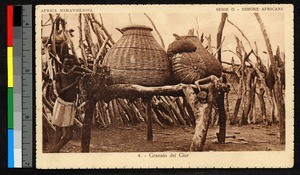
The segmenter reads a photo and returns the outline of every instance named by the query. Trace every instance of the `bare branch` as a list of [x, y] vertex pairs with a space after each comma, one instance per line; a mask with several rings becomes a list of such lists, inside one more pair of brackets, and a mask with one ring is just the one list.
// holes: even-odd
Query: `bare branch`
[[128, 14], [129, 18], [130, 24], [133, 25], [130, 13]]
[[[221, 21], [218, 28], [217, 37], [217, 48], [220, 48], [221, 44], [222, 37], [224, 25], [225, 25], [226, 19], [228, 16], [228, 14], [226, 13], [222, 13], [221, 20]], [[220, 63], [221, 63], [221, 49], [219, 49], [217, 56]]]
[[86, 43], [87, 41], [88, 48], [87, 48], [90, 53], [91, 53], [94, 58], [95, 58], [95, 54], [96, 55], [94, 48], [93, 50], [93, 44], [94, 46], [91, 34], [90, 27], [88, 21], [89, 17], [88, 19], [88, 14], [83, 14], [84, 16], [84, 26], [83, 26], [85, 37]]
[[254, 54], [256, 56], [258, 64], [262, 64], [262, 61], [259, 55], [258, 54], [258, 47], [256, 41], [254, 43], [255, 47]]
[[[211, 54], [213, 53], [212, 49], [211, 40], [211, 35], [210, 33], [208, 37], [205, 36], [206, 40], [207, 40], [207, 44], [208, 50]], [[202, 34], [202, 36], [203, 36], [203, 35]], [[217, 53], [217, 52], [216, 51], [216, 53]]]
[[237, 29], [242, 35], [244, 37], [248, 43], [251, 49], [253, 49], [251, 43], [250, 42], [241, 29], [236, 25], [228, 19], [226, 20]]
[[78, 63], [79, 62], [81, 61], [79, 60], [75, 50], [74, 44], [68, 31], [67, 29], [66, 31], [66, 21], [62, 19], [61, 20], [62, 29], [64, 36], [65, 36], [68, 43], [70, 44], [71, 50], [73, 54], [77, 59]]
[[79, 47], [80, 47], [83, 58], [83, 60], [85, 68], [87, 68], [87, 57], [85, 51], [84, 44], [83, 46], [82, 27], [82, 14], [80, 13], [78, 17], [78, 21], [79, 25], [78, 27], [79, 31]]
[[102, 26], [104, 25], [104, 23], [101, 13], [99, 14]]
[[216, 51], [216, 54], [215, 52], [213, 56], [216, 56], [217, 52], [218, 53], [222, 46], [225, 39], [225, 36], [224, 36], [222, 41], [221, 42], [220, 46], [219, 47]]
[[237, 56], [238, 58], [239, 56], [240, 55], [236, 55], [238, 54], [231, 50], [223, 50], [220, 52], [229, 52]]
[[101, 47], [103, 42], [104, 42], [105, 38], [104, 34], [103, 33], [102, 27], [98, 26], [96, 27], [93, 22], [94, 20], [95, 22], [95, 18], [94, 14], [91, 14], [91, 18], [89, 18], [90, 24], [92, 28], [92, 29], [96, 36], [98, 41], [98, 44], [99, 48]]
[[94, 15], [95, 14], [91, 14], [92, 18], [92, 22], [95, 23], [100, 27], [101, 27], [104, 32], [111, 42], [113, 44], [115, 44], [115, 42], [111, 36], [108, 31], [104, 26], [105, 25], [103, 25], [97, 20], [96, 19]]
[[162, 38], [162, 37], [159, 32], [151, 18], [145, 13], [144, 14], [150, 22], [152, 25], [154, 29], [158, 35], [161, 41], [161, 43], [164, 50], [165, 48], [164, 42]]

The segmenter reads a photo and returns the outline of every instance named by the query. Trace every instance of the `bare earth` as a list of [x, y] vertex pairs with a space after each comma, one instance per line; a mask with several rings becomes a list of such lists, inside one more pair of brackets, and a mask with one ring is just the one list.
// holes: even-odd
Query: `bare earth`
[[[189, 151], [190, 144], [193, 136], [194, 128], [186, 126], [184, 127], [169, 127], [165, 129], [161, 128], [160, 126], [154, 125], [154, 139], [152, 142], [146, 140], [146, 125], [142, 122], [141, 124], [134, 126], [110, 127], [105, 129], [95, 128], [92, 131], [91, 148], [91, 152], [152, 152], [175, 151]], [[227, 125], [227, 136], [232, 136], [236, 138], [227, 138], [225, 144], [217, 144], [216, 133], [218, 130], [217, 126], [210, 127], [205, 145], [204, 151], [277, 151], [284, 150], [284, 144], [280, 144], [278, 134], [279, 129], [277, 125], [269, 126], [258, 125], [234, 126]], [[73, 138], [60, 152], [80, 152], [81, 148], [81, 140], [77, 138]], [[48, 152], [47, 148], [43, 151]]]

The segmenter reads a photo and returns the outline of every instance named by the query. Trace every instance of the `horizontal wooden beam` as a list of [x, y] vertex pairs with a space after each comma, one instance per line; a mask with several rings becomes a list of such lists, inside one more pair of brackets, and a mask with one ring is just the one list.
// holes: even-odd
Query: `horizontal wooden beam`
[[[106, 86], [105, 90], [105, 94], [101, 93], [99, 97], [100, 98], [108, 99], [121, 98], [128, 98], [147, 97], [151, 97], [155, 95], [165, 95], [178, 96], [182, 96], [184, 95], [182, 91], [184, 88], [191, 87], [197, 90], [197, 86], [193, 84], [181, 84], [183, 83], [175, 85], [170, 85], [154, 87], [147, 87], [139, 85], [133, 84], [117, 84]], [[205, 88], [205, 86], [202, 87]]]

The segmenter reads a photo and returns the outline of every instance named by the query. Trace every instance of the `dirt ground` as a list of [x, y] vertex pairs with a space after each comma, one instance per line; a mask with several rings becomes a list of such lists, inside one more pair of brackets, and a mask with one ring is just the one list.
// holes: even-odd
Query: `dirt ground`
[[[92, 131], [92, 137], [90, 147], [90, 152], [152, 152], [175, 151], [189, 151], [190, 144], [194, 132], [194, 128], [189, 126], [173, 127], [169, 127], [164, 129], [157, 125], [154, 125], [154, 139], [152, 142], [146, 140], [146, 125], [142, 122], [141, 124], [134, 126], [110, 127], [105, 129], [95, 128]], [[280, 144], [278, 136], [279, 127], [275, 125], [271, 126], [258, 125], [232, 126], [227, 125], [227, 136], [235, 138], [227, 138], [226, 143], [222, 144], [217, 143], [216, 134], [219, 131], [217, 126], [210, 127], [205, 145], [204, 151], [275, 151], [284, 150], [284, 144]], [[81, 140], [78, 138], [74, 138], [60, 151], [65, 153], [72, 152], [80, 152], [81, 148]], [[49, 153], [49, 148], [44, 149], [44, 151]]]

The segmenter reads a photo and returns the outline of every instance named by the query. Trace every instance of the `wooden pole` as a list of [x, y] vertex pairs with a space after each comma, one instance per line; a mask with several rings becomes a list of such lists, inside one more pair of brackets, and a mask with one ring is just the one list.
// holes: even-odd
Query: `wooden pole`
[[88, 102], [87, 100], [85, 107], [84, 105], [85, 116], [83, 121], [82, 134], [82, 138], [81, 142], [82, 152], [90, 152], [90, 148], [91, 132], [93, 116], [94, 111], [96, 102], [92, 99], [91, 98]]
[[113, 106], [113, 101], [111, 100], [108, 104], [108, 109], [111, 122], [112, 127], [113, 126], [116, 126], [117, 122], [116, 118], [118, 117], [115, 115], [115, 112]]
[[117, 125], [122, 119], [121, 116], [119, 109], [117, 105], [118, 105], [116, 99], [114, 99], [112, 100], [113, 110], [115, 114], [116, 120]]
[[164, 129], [165, 127], [158, 118], [158, 117], [153, 109], [154, 108], [151, 108], [153, 120], [158, 124], [159, 124], [160, 127]]
[[242, 83], [242, 79], [240, 78], [238, 86], [238, 93], [237, 91], [238, 95], [238, 98], [237, 98], [235, 106], [234, 111], [232, 118], [230, 122], [230, 124], [234, 124], [236, 123], [236, 119], [238, 114], [242, 99], [242, 92], [243, 94], [242, 86], [243, 88]]
[[195, 133], [193, 137], [192, 142], [190, 149], [190, 151], [203, 151], [206, 138], [210, 121], [212, 108], [213, 100], [213, 92], [214, 86], [215, 85], [211, 84], [209, 86], [208, 95], [207, 99], [205, 103], [200, 102], [197, 97], [193, 88], [189, 87], [185, 87], [183, 90], [188, 102], [192, 108], [193, 111], [195, 115], [196, 121], [195, 129]]
[[117, 98], [115, 101], [116, 101], [116, 106], [118, 107], [120, 114], [122, 120], [125, 125], [129, 125], [130, 121], [129, 122], [129, 118], [127, 118], [126, 113], [119, 102]]
[[152, 118], [151, 103], [151, 99], [153, 99], [149, 97], [147, 98], [143, 98], [143, 100], [146, 105], [145, 107], [146, 107], [147, 124], [147, 140], [149, 141], [153, 141], [153, 125], [152, 127], [153, 123]]
[[246, 92], [245, 96], [246, 100], [245, 107], [245, 114], [243, 120], [244, 118], [243, 124], [247, 122], [248, 122], [249, 125], [251, 122], [250, 118], [250, 114], [253, 102], [252, 100], [253, 98], [252, 92], [254, 80], [254, 71], [250, 70], [247, 70], [246, 81]]
[[279, 118], [280, 141], [281, 143], [285, 143], [285, 102], [283, 96], [282, 90], [280, 82], [278, 75], [278, 68], [276, 64], [272, 49], [270, 40], [267, 34], [266, 29], [259, 14], [260, 13], [254, 13], [255, 16], [257, 20], [260, 25], [266, 45], [270, 61], [271, 61], [271, 65], [274, 75], [275, 78], [274, 93], [277, 106]]
[[[216, 100], [218, 106], [219, 112], [219, 133], [217, 133], [218, 142], [221, 143], [225, 143], [226, 127], [226, 113], [224, 105], [224, 92], [221, 92], [218, 96]], [[228, 16], [228, 14], [226, 13], [222, 13], [221, 20], [221, 22], [220, 22], [217, 34], [217, 48], [221, 48], [222, 36], [225, 23]], [[223, 49], [219, 49], [217, 56], [218, 60], [219, 60], [220, 64], [222, 64], [221, 51]]]
[[79, 27], [78, 25], [79, 33], [79, 46], [81, 50], [81, 52], [83, 59], [84, 67], [87, 68], [87, 57], [85, 51], [84, 45], [83, 44], [82, 29], [82, 15], [80, 12], [78, 19]]
[[183, 117], [183, 118], [185, 121], [187, 125], [191, 126], [191, 122], [189, 118], [189, 116], [185, 110], [183, 105], [179, 97], [176, 97], [175, 103], [176, 102], [181, 113]]

